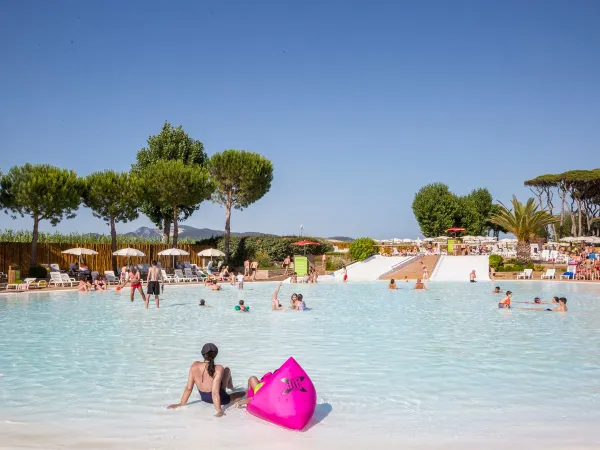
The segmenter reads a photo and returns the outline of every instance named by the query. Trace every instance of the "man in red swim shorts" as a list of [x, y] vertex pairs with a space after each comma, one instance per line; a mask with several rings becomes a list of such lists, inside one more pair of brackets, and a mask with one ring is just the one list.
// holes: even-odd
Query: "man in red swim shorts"
[[132, 267], [129, 273], [129, 278], [128, 282], [129, 282], [131, 286], [131, 290], [130, 299], [132, 303], [134, 300], [135, 291], [138, 290], [142, 296], [142, 300], [146, 301], [145, 300], [145, 296], [142, 287], [142, 283], [140, 278], [140, 274], [136, 267]]

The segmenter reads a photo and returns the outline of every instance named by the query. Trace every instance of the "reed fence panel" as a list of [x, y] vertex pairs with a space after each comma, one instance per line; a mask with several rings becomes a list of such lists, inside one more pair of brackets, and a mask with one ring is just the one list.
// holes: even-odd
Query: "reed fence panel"
[[[63, 254], [62, 251], [72, 248], [80, 247], [97, 251], [98, 255], [82, 256], [92, 271], [97, 271], [102, 274], [107, 270], [112, 270], [112, 255], [111, 244], [45, 243], [39, 243], [37, 247], [37, 258], [38, 264], [58, 264], [61, 270], [67, 270], [70, 264], [79, 261], [79, 256]], [[0, 242], [0, 272], [8, 273], [9, 266], [15, 265], [20, 267], [22, 273], [26, 273], [30, 265], [31, 249], [31, 243]], [[168, 244], [134, 244], [128, 245], [118, 244], [117, 249], [129, 247], [142, 251], [147, 256], [143, 257], [131, 257], [131, 263], [149, 263], [153, 260], [159, 261], [162, 267], [169, 270], [173, 268], [173, 256], [158, 256], [158, 252], [172, 247]], [[197, 253], [210, 247], [205, 245], [183, 244], [177, 247], [188, 252], [190, 256], [181, 256], [176, 259], [180, 261], [188, 261], [201, 267], [207, 259], [198, 256]], [[128, 258], [118, 256], [117, 261], [119, 268], [127, 263]]]

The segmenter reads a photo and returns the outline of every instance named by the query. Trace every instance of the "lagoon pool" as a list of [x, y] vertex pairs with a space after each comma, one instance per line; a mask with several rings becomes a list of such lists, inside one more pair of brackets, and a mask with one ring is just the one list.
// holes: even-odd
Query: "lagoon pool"
[[[415, 291], [401, 283], [398, 291], [388, 291], [385, 282], [283, 286], [280, 297], [286, 306], [293, 291], [303, 293], [311, 312], [271, 312], [272, 283], [247, 284], [244, 292], [226, 284], [222, 292], [212, 292], [200, 285], [166, 286], [161, 308], [145, 310], [139, 298], [130, 304], [127, 292], [44, 292], [0, 295], [0, 448], [180, 449], [195, 448], [317, 449], [408, 448], [565, 448], [599, 448], [600, 436], [600, 285], [528, 282], [499, 283], [502, 288], [514, 291], [513, 303], [560, 294], [569, 298], [567, 314], [496, 309], [499, 296], [491, 294], [492, 283], [430, 283], [427, 291]], [[318, 409], [307, 431], [293, 432], [272, 426], [240, 410], [229, 409], [225, 418], [215, 418], [213, 406], [196, 402], [177, 410], [166, 410], [167, 404], [179, 401], [191, 362], [201, 357], [200, 350], [205, 341], [218, 344], [220, 351], [217, 361], [232, 368], [235, 386], [242, 388], [247, 378], [274, 369], [292, 354], [311, 376], [318, 393]], [[249, 314], [234, 312], [233, 307], [241, 297], [252, 307]], [[197, 307], [201, 297], [213, 308]], [[190, 400], [199, 400], [196, 391]]]

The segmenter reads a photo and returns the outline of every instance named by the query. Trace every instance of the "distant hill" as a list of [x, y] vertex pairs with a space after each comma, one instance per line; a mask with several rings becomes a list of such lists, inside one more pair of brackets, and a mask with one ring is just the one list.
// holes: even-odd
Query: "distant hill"
[[[224, 235], [224, 231], [205, 228], [199, 229], [186, 225], [179, 225], [179, 238], [190, 238], [199, 240]], [[150, 238], [161, 238], [162, 234], [158, 229], [146, 227], [141, 227], [132, 232], [125, 233], [123, 235]], [[257, 232], [232, 232], [231, 236], [271, 236], [273, 235]]]
[[335, 237], [330, 237], [326, 239], [341, 241], [344, 242], [352, 242], [356, 239], [350, 237], [340, 236], [333, 236]]

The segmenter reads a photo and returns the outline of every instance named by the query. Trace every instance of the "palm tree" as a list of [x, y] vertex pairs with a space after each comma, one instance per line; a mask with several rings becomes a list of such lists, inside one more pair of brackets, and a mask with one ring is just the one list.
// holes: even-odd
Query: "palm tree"
[[499, 202], [500, 207], [498, 212], [490, 218], [491, 222], [505, 229], [516, 236], [517, 240], [517, 260], [522, 263], [527, 263], [531, 261], [530, 252], [530, 242], [536, 235], [537, 231], [555, 222], [556, 218], [544, 210], [538, 210], [538, 206], [533, 198], [529, 198], [525, 204], [521, 203], [513, 194], [512, 202], [512, 209], [507, 208], [505, 205]]

